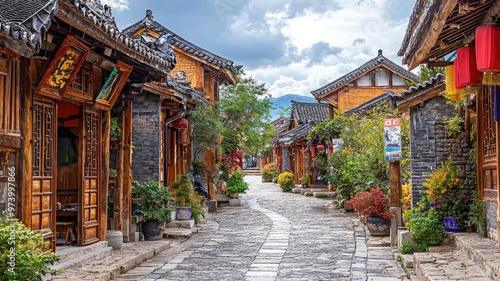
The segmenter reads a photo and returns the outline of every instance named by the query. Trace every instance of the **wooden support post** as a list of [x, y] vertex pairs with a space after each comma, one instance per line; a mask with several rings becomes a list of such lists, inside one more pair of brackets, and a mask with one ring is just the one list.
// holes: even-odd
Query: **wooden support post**
[[401, 198], [402, 200], [401, 178], [401, 172], [400, 161], [391, 161], [389, 166], [390, 170], [390, 206], [393, 207], [397, 207], [401, 208], [402, 207]]
[[131, 198], [132, 188], [132, 173], [131, 171], [132, 159], [132, 97], [130, 87], [126, 86], [127, 90], [125, 104], [126, 108], [124, 124], [123, 131], [124, 138], [123, 169], [123, 186], [122, 184], [123, 192], [123, 231], [124, 239], [126, 236], [129, 241], [130, 235], [134, 235], [132, 232], [132, 212], [131, 208], [132, 202]]
[[[123, 230], [123, 186], [125, 174], [124, 173], [124, 134], [122, 133], [117, 139], [118, 145], [116, 152], [116, 165], [117, 177], [115, 183], [113, 195], [114, 219], [114, 230], [124, 231]], [[121, 110], [121, 114], [118, 119], [120, 126], [123, 132], [124, 126], [125, 112]], [[119, 101], [123, 103], [123, 99]], [[123, 104], [120, 105], [123, 106]]]
[[107, 229], [108, 197], [109, 173], [110, 151], [110, 115], [109, 111], [101, 111], [101, 118], [102, 122], [101, 137], [102, 141], [101, 146], [102, 151], [101, 170], [101, 189], [99, 201], [100, 202], [99, 223], [99, 232], [98, 237], [101, 241], [105, 240], [106, 233]]
[[28, 85], [32, 85], [35, 83], [37, 76], [37, 69], [35, 64], [31, 63], [29, 67], [29, 83], [21, 83], [21, 94], [23, 98], [21, 100], [21, 154], [19, 160], [19, 165], [21, 169], [18, 170], [21, 176], [22, 198], [23, 213], [21, 219], [27, 227], [31, 229], [32, 188], [32, 171], [33, 163], [32, 142], [31, 144], [33, 127], [32, 126], [32, 102], [33, 98], [32, 91]]

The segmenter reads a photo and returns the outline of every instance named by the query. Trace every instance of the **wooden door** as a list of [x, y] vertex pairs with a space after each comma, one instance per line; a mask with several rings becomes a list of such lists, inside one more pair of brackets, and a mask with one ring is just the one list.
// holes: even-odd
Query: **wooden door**
[[496, 201], [497, 199], [498, 186], [497, 181], [497, 169], [498, 165], [497, 160], [497, 139], [496, 122], [494, 119], [494, 94], [493, 87], [487, 86], [483, 88], [483, 93], [478, 95], [478, 146], [478, 168], [479, 174], [478, 181], [480, 194], [482, 195], [483, 200], [492, 201]]
[[82, 133], [80, 137], [80, 147], [82, 152], [80, 157], [81, 185], [79, 189], [79, 237], [78, 241], [79, 245], [87, 245], [98, 241], [99, 225], [99, 212], [100, 178], [99, 166], [101, 157], [100, 156], [99, 141], [100, 123], [98, 110], [90, 107], [83, 107]]
[[46, 98], [35, 96], [33, 100], [33, 157], [32, 178], [31, 201], [31, 222], [29, 227], [34, 231], [40, 231], [44, 233], [44, 237], [51, 245], [52, 249], [55, 249], [55, 208], [56, 202], [55, 181], [57, 180], [56, 169], [56, 151], [55, 147], [56, 141], [56, 105], [53, 100]]

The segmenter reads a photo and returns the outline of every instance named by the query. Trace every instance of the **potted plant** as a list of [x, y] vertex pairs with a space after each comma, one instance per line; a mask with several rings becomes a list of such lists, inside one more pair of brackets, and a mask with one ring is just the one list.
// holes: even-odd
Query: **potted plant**
[[274, 163], [269, 163], [265, 165], [261, 172], [262, 174], [262, 182], [272, 182], [274, 178], [276, 178], [278, 174], [278, 169], [276, 164]]
[[366, 225], [371, 235], [376, 236], [383, 236], [390, 235], [390, 219], [392, 218], [392, 214], [390, 210], [390, 199], [379, 186], [376, 188], [370, 188], [369, 191], [356, 193], [353, 198], [352, 198], [346, 202], [351, 205], [360, 217], [366, 217]]
[[162, 237], [161, 233], [164, 228], [164, 224], [171, 218], [171, 210], [168, 206], [170, 195], [167, 187], [162, 185], [157, 181], [151, 179], [144, 183], [135, 182], [134, 190], [141, 199], [136, 213], [144, 216], [144, 221], [142, 225], [142, 230], [146, 241], [147, 240], [152, 240], [161, 239]]
[[174, 200], [176, 207], [176, 220], [187, 220], [191, 219], [192, 213], [191, 207], [189, 203], [190, 203], [190, 198], [194, 192], [194, 188], [191, 180], [189, 174], [183, 174], [178, 177], [178, 180], [171, 184], [171, 189], [173, 193]]
[[303, 188], [307, 188], [309, 184], [310, 178], [310, 174], [306, 174], [302, 176], [301, 179], [301, 183]]
[[241, 193], [245, 193], [248, 189], [248, 185], [249, 184], [244, 181], [244, 173], [240, 170], [242, 169], [238, 168], [230, 175], [229, 179], [226, 184], [226, 189], [227, 187], [226, 194], [228, 195], [232, 198], [237, 198]]
[[426, 189], [424, 193], [423, 202], [435, 208], [439, 217], [443, 222], [446, 231], [458, 231], [463, 229], [469, 212], [470, 191], [464, 188], [459, 179], [462, 172], [454, 163], [451, 157], [445, 162], [441, 162], [441, 168], [434, 171], [424, 180], [422, 184]]

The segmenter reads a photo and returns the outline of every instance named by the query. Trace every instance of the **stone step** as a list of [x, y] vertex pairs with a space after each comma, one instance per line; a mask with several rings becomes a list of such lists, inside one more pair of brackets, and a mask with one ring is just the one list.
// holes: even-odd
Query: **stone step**
[[500, 280], [500, 253], [498, 243], [491, 239], [479, 237], [476, 233], [459, 232], [455, 233], [449, 233], [456, 248], [460, 251], [477, 265], [483, 272], [487, 276], [492, 280]]
[[106, 281], [114, 279], [121, 274], [126, 272], [163, 251], [169, 248], [172, 242], [167, 240], [159, 240], [157, 241], [145, 241], [129, 243], [125, 243], [120, 250], [113, 251], [113, 255], [101, 259], [97, 259], [90, 263], [79, 268], [67, 268], [61, 275], [55, 276], [48, 280], [91, 280]]
[[55, 263], [54, 265], [56, 265], [63, 262], [68, 261], [71, 259], [96, 251], [97, 249], [108, 248], [108, 242], [106, 241], [100, 241], [90, 245], [84, 246], [72, 246], [68, 245], [62, 246], [57, 246], [56, 249], [56, 254], [61, 257], [60, 261]]
[[324, 191], [322, 192], [314, 192], [314, 197], [319, 198], [336, 198], [338, 194], [338, 192], [334, 191], [332, 192]]
[[191, 220], [174, 220], [170, 221], [167, 225], [167, 228], [181, 228], [192, 229], [195, 227], [195, 223], [194, 219], [189, 219]]
[[189, 229], [183, 228], [167, 228], [163, 233], [163, 237], [168, 238], [180, 239], [183, 238], [190, 238], [193, 234], [198, 232], [198, 228]]
[[465, 280], [474, 281], [485, 280], [483, 281], [492, 280], [499, 280], [488, 278], [476, 264], [465, 256], [464, 256], [462, 252], [458, 250], [452, 250], [454, 251], [436, 252], [414, 253], [414, 267], [417, 278], [421, 281], [453, 280]]
[[103, 259], [107, 257], [112, 256], [113, 252], [112, 247], [106, 247], [104, 248], [98, 247], [93, 249], [93, 251], [87, 252], [78, 251], [74, 252], [74, 254], [62, 256], [59, 262], [53, 266], [53, 268], [59, 270], [71, 269], [80, 268], [94, 261]]
[[301, 191], [301, 193], [311, 192], [315, 193], [313, 192], [325, 192], [329, 191], [325, 188], [302, 188]]

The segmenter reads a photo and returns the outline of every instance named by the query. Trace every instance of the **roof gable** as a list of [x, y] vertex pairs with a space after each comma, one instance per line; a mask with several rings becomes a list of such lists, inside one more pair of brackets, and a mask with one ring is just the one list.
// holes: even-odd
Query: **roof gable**
[[383, 67], [403, 78], [412, 81], [416, 82], [418, 80], [418, 76], [414, 74], [393, 62], [382, 55], [382, 50], [378, 50], [378, 56], [372, 59], [356, 69], [348, 73], [328, 84], [316, 90], [310, 92], [315, 98], [319, 98], [324, 95], [334, 91], [344, 85], [361, 77], [366, 74], [366, 73], [379, 67]]
[[374, 98], [356, 107], [346, 111], [344, 114], [347, 116], [369, 110], [380, 104], [384, 102], [390, 103], [390, 104], [394, 109], [395, 105], [395, 99], [398, 95], [392, 92], [387, 92]]
[[403, 112], [410, 108], [419, 104], [440, 94], [445, 91], [446, 87], [445, 82], [445, 74], [440, 73], [433, 77], [429, 79], [429, 80], [411, 87], [403, 92], [398, 96], [396, 97], [396, 101], [399, 112]]

